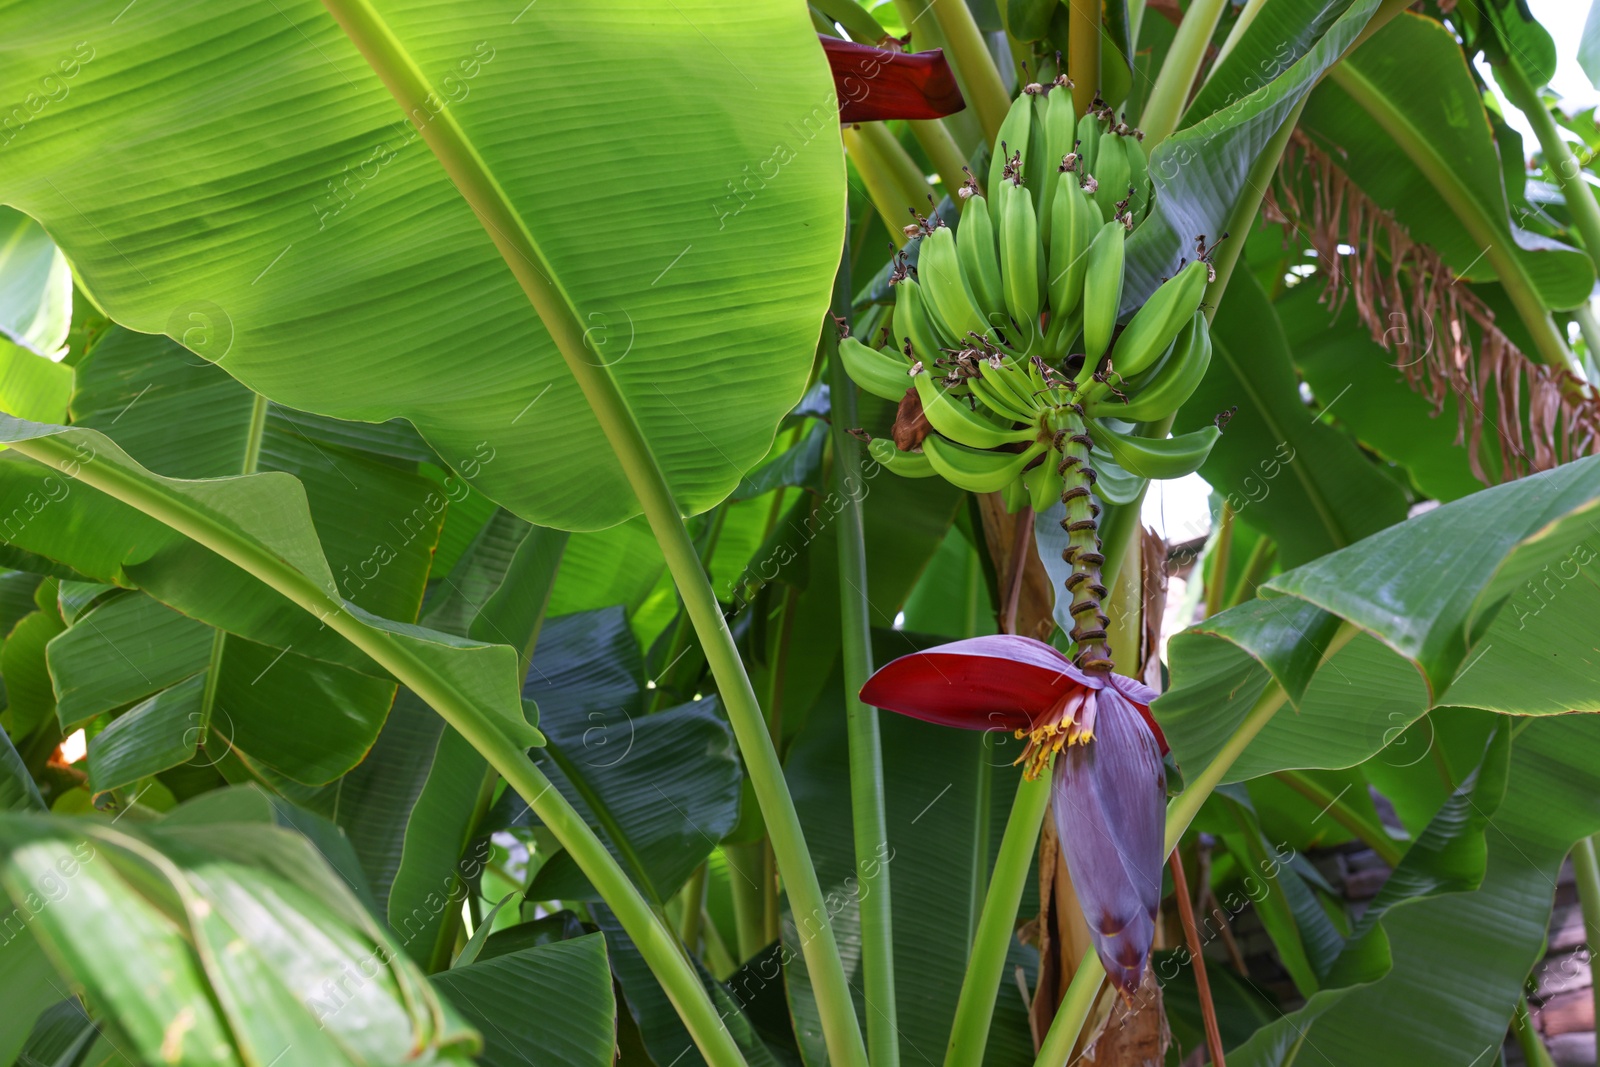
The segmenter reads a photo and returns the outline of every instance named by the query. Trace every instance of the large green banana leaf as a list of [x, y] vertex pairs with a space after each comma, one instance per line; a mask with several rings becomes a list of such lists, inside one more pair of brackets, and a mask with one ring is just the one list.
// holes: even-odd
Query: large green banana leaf
[[1416, 239], [1437, 250], [1456, 273], [1472, 280], [1494, 280], [1499, 263], [1521, 276], [1503, 282], [1531, 287], [1546, 308], [1570, 308], [1587, 300], [1595, 280], [1593, 269], [1585, 253], [1523, 229], [1511, 220], [1500, 162], [1479, 93], [1453, 31], [1430, 18], [1403, 12], [1354, 53], [1310, 96], [1301, 127], [1336, 154], [1336, 161], [1365, 192], [1396, 217]]
[[0, 736], [0, 810], [13, 811], [44, 810], [44, 804], [37, 785], [28, 773], [9, 736]]
[[[466, 885], [481, 873], [485, 858], [482, 846], [472, 844], [484, 813], [487, 761], [408, 689], [402, 688], [372, 750], [359, 766], [335, 784], [335, 818], [346, 829], [371, 876], [383, 910], [402, 945], [419, 963], [443, 965], [454, 946], [454, 914], [445, 901], [459, 902]], [[567, 534], [532, 526], [501, 510], [487, 522], [453, 569], [439, 581], [422, 617], [425, 625], [465, 637], [477, 635], [517, 650], [524, 661], [533, 651]]]
[[[1435, 416], [1432, 402], [1412, 388], [1394, 355], [1375, 342], [1349, 305], [1334, 319], [1321, 301], [1321, 285], [1316, 281], [1295, 287], [1273, 304], [1287, 336], [1294, 363], [1324, 406], [1333, 405], [1328, 417], [1368, 449], [1405, 469], [1417, 490], [1427, 498], [1450, 502], [1484, 487], [1471, 470], [1466, 449], [1457, 443], [1459, 402], [1454, 396], [1446, 396], [1442, 410]], [[1482, 465], [1487, 472], [1501, 471], [1499, 437], [1494, 433], [1481, 434]], [[1485, 426], [1496, 425], [1497, 396], [1483, 396]]]
[[36, 581], [28, 602], [37, 609], [20, 616], [7, 632], [4, 647], [0, 649], [0, 672], [6, 681], [7, 728], [16, 739], [23, 739], [56, 714], [55, 696], [47, 661], [48, 642], [66, 629], [56, 600], [60, 586], [56, 580], [47, 579], [41, 582]]
[[1489, 1062], [1503, 1041], [1526, 977], [1541, 955], [1561, 864], [1575, 841], [1600, 830], [1600, 719], [1590, 714], [1534, 719], [1515, 732], [1504, 799], [1496, 809], [1484, 805], [1463, 815], [1486, 823], [1483, 883], [1475, 892], [1434, 897], [1396, 911], [1383, 919], [1394, 960], [1393, 970], [1376, 983], [1353, 991], [1306, 1030], [1306, 1043], [1333, 1063], [1359, 1062], [1384, 1067], [1429, 1063]]
[[[1308, 1062], [1342, 1063], [1329, 1057], [1322, 1042], [1312, 1037], [1310, 1025], [1347, 1001], [1370, 993], [1376, 984], [1419, 964], [1403, 954], [1410, 946], [1403, 941], [1421, 907], [1439, 903], [1460, 910], [1471, 907], [1472, 895], [1484, 883], [1490, 823], [1506, 794], [1510, 740], [1508, 727], [1500, 729], [1491, 743], [1481, 750], [1473, 771], [1443, 802], [1374, 899], [1367, 906], [1349, 938], [1340, 945], [1324, 986], [1308, 997], [1304, 1006], [1269, 1023], [1228, 1053], [1229, 1061], [1256, 1067], [1289, 1067], [1302, 1053]], [[1413, 1006], [1402, 1002], [1394, 1006], [1385, 1022]], [[1451, 1058], [1417, 1062], [1458, 1062]], [[1464, 930], [1463, 940], [1473, 940]]]
[[[665, 903], [737, 823], [742, 775], [731, 733], [712, 698], [645, 715], [645, 690], [641, 655], [622, 610], [613, 608], [553, 619], [548, 624], [529, 674], [524, 694], [538, 702], [548, 744], [535, 757], [549, 778], [594, 828], [648, 899]], [[535, 899], [593, 899], [594, 892], [566, 854], [560, 854], [540, 868], [531, 892]]]
[[559, 1064], [574, 1067], [609, 1067], [614, 1062], [616, 1006], [604, 938], [598, 933], [569, 940], [520, 950], [432, 976], [431, 981], [482, 1036], [485, 1048], [477, 1062], [488, 1067], [525, 1067], [529, 1064]]
[[250, 822], [152, 827], [142, 831], [10, 813], [0, 819], [0, 881], [15, 906], [29, 910], [29, 926], [62, 976], [81, 988], [140, 1061], [223, 1065], [267, 1062], [291, 1047], [309, 1063], [359, 1065], [396, 1063], [426, 1049], [438, 1062], [465, 1063], [478, 1041], [382, 932], [372, 917], [298, 834]]
[[[632, 1021], [648, 1058], [640, 1058], [659, 1067], [704, 1067], [705, 1062], [666, 995], [640, 953], [607, 906], [596, 903], [591, 910], [606, 939], [617, 985], [622, 989]], [[747, 987], [731, 987], [715, 980], [696, 961], [696, 969], [721, 1018], [744, 1057], [747, 1067], [778, 1067], [778, 1060], [763, 1038], [756, 1031], [744, 1010], [753, 991]], [[773, 970], [762, 976], [764, 984], [773, 982], [777, 965], [773, 960]]]
[[1205, 81], [1188, 105], [1180, 125], [1188, 127], [1230, 106], [1269, 82], [1306, 54], [1352, 5], [1351, 0], [1276, 0], [1271, 4], [1262, 4], [1230, 50], [1205, 73]]
[[[297, 408], [354, 420], [411, 419], [446, 461], [492, 497], [531, 521], [574, 529], [607, 528], [638, 510], [634, 498], [589, 406], [489, 237], [392, 97], [323, 7], [312, 0], [270, 0], [221, 6], [147, 0], [120, 14], [87, 0], [49, 9], [21, 2], [0, 6], [0, 99], [24, 98], [41, 72], [77, 57], [70, 89], [9, 142], [0, 196], [43, 222], [96, 298], [120, 323], [177, 338], [260, 393]], [[557, 283], [582, 318], [591, 358], [609, 368], [684, 512], [699, 512], [723, 498], [766, 452], [778, 422], [801, 394], [841, 246], [845, 186], [831, 77], [803, 7], [777, 4], [734, 9], [706, 0], [665, 5], [635, 1], [601, 7], [384, 3], [381, 13], [536, 239]]]
[[[1175, 433], [1200, 429], [1222, 412], [1231, 412], [1222, 435], [1199, 472], [1226, 497], [1237, 518], [1273, 538], [1286, 567], [1308, 561], [1405, 519], [1406, 495], [1341, 432], [1317, 422], [1300, 397], [1290, 348], [1274, 308], [1253, 274], [1237, 271], [1212, 325], [1213, 359], [1201, 386], [1182, 408], [1174, 423]], [[1360, 404], [1363, 398], [1334, 394], [1321, 398], [1325, 404]], [[1194, 533], [1174, 536], [1175, 541], [1192, 539]]]
[[[1233, 781], [1292, 767], [1341, 767], [1361, 762], [1381, 749], [1430, 708], [1445, 703], [1525, 716], [1600, 710], [1594, 689], [1595, 655], [1588, 622], [1600, 608], [1600, 587], [1587, 579], [1600, 552], [1591, 523], [1600, 502], [1600, 458], [1589, 458], [1455, 501], [1268, 581], [1263, 598], [1215, 616], [1171, 642], [1172, 687], [1155, 707], [1175, 753], [1186, 766], [1203, 767], [1273, 680], [1283, 686], [1296, 710], [1277, 713], [1228, 773]], [[1357, 626], [1359, 635], [1323, 662], [1342, 618]]]
[[[43, 506], [29, 510], [13, 541], [66, 564], [95, 581], [143, 589], [170, 606], [237, 636], [275, 647], [295, 646], [318, 659], [327, 654], [380, 678], [385, 672], [323, 619], [336, 618], [382, 654], [418, 662], [461, 702], [489, 713], [508, 736], [529, 744], [539, 743], [516, 694], [517, 653], [506, 646], [477, 642], [382, 618], [344, 600], [320, 544], [302, 485], [280, 471], [206, 480], [171, 479], [149, 473], [100, 431], [23, 422], [0, 414], [0, 440], [48, 454], [61, 469], [21, 456], [14, 447], [0, 454], [0, 511], [25, 506], [51, 482], [70, 487]], [[296, 590], [303, 604], [324, 604], [322, 620], [220, 553], [226, 551]], [[83, 478], [102, 479], [143, 511], [84, 483]], [[166, 521], [184, 526], [218, 547], [216, 553]]]
[[[1354, 0], [1305, 52], [1284, 67], [1268, 61], [1271, 79], [1261, 82], [1235, 71], [1223, 96], [1238, 94], [1232, 101], [1165, 140], [1150, 154], [1149, 171], [1155, 194], [1152, 211], [1128, 239], [1123, 311], [1138, 307], [1163, 280], [1174, 273], [1181, 257], [1193, 258], [1197, 237], [1213, 244], [1225, 232], [1238, 200], [1247, 193], [1250, 172], [1270, 141], [1324, 73], [1339, 60], [1380, 6], [1379, 0]], [[1233, 234], [1231, 239], [1242, 240], [1244, 234]]]

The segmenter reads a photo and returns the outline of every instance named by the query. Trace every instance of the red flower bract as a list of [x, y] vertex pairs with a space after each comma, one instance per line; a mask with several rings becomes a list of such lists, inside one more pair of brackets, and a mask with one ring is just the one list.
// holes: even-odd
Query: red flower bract
[[905, 53], [819, 35], [831, 66], [840, 108], [840, 121], [845, 124], [890, 119], [932, 119], [959, 112], [966, 106], [953, 74], [940, 49], [917, 53]]
[[1059, 702], [1079, 689], [1097, 690], [1108, 685], [1119, 691], [1145, 720], [1164, 754], [1167, 750], [1164, 737], [1147, 709], [1158, 694], [1143, 684], [1120, 675], [1092, 675], [1081, 670], [1053, 646], [1031, 638], [1009, 635], [992, 635], [953, 642], [898, 658], [878, 670], [861, 690], [861, 699], [867, 704], [934, 723], [968, 729], [1029, 730]]

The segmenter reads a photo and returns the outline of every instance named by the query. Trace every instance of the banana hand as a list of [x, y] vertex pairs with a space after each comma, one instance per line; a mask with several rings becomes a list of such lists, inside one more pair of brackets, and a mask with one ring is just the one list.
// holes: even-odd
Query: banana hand
[[888, 400], [899, 401], [912, 386], [908, 373], [910, 365], [903, 357], [893, 352], [871, 348], [853, 337], [846, 337], [839, 341], [839, 355], [850, 378], [864, 391]]
[[1091, 385], [1084, 400], [1085, 414], [1091, 417], [1112, 417], [1133, 422], [1153, 422], [1178, 410], [1193, 393], [1203, 379], [1211, 361], [1212, 347], [1208, 325], [1202, 312], [1197, 310], [1174, 343], [1171, 354], [1155, 370], [1153, 379], [1140, 387], [1126, 404], [1112, 394], [1110, 388], [1097, 383]]
[[1006, 444], [1033, 441], [1039, 432], [1034, 428], [1015, 429], [998, 425], [977, 412], [970, 410], [963, 401], [951, 397], [936, 385], [931, 375], [924, 371], [913, 379], [924, 413], [932, 427], [939, 433], [955, 441], [981, 449], [995, 448]]
[[1117, 465], [1131, 474], [1150, 479], [1174, 479], [1193, 472], [1203, 464], [1221, 433], [1214, 425], [1175, 438], [1159, 439], [1133, 436], [1106, 429], [1102, 423], [1091, 422], [1090, 427], [1096, 450], [1106, 450]]
[[1046, 450], [1047, 444], [1037, 441], [1024, 452], [996, 452], [969, 448], [931, 434], [923, 443], [924, 454], [941, 477], [960, 488], [973, 492], [997, 492], [1018, 479], [1027, 465]]
[[1026, 404], [1001, 382], [1001, 376], [1004, 372], [986, 369], [983, 376], [969, 379], [966, 384], [976, 399], [992, 412], [1004, 419], [1026, 423], [1034, 422], [1039, 412], [1031, 405]]
[[1093, 487], [1094, 494], [1104, 503], [1111, 506], [1121, 506], [1133, 503], [1144, 489], [1148, 479], [1131, 474], [1113, 462], [1098, 459], [1093, 466], [1096, 476]]
[[1024, 472], [1022, 476], [1023, 483], [1028, 490], [1031, 504], [1035, 512], [1045, 512], [1060, 498], [1064, 487], [1064, 478], [1057, 472], [1056, 465], [1048, 460], [1044, 463]]
[[1166, 350], [1180, 331], [1188, 325], [1201, 304], [1206, 289], [1209, 267], [1204, 262], [1197, 260], [1182, 268], [1177, 274], [1158, 287], [1132, 318], [1118, 339], [1112, 356], [1112, 368], [1125, 378], [1132, 378], [1154, 364]]
[[937, 473], [930, 464], [925, 453], [907, 452], [899, 450], [890, 438], [873, 438], [868, 445], [868, 453], [872, 459], [896, 475], [909, 478], [922, 478], [935, 477]]

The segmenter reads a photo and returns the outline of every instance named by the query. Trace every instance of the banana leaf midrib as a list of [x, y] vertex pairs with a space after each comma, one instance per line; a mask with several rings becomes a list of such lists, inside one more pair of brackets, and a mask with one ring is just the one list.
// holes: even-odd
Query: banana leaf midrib
[[1347, 61], [1333, 66], [1328, 76], [1389, 135], [1426, 178], [1482, 250], [1527, 327], [1544, 362], [1572, 370], [1573, 357], [1557, 334], [1531, 279], [1514, 251], [1497, 231], [1497, 223], [1440, 154], [1433, 143], [1375, 83]]
[[[197, 747], [204, 744], [208, 738], [220, 679], [220, 672], [227, 640], [227, 632], [220, 627], [215, 629], [207, 671], [207, 677], [201, 701], [199, 726], [197, 734]], [[257, 471], [265, 428], [268, 403], [263, 395], [255, 393], [252, 400], [251, 413], [239, 474], [252, 475]]]

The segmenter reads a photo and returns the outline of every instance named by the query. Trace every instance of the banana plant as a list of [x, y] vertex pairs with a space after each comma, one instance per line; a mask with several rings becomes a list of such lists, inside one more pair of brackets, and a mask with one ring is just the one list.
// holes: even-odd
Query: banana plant
[[[1, 10], [0, 215], [0, 900], [0, 1063], [871, 1064], [1133, 1064], [1205, 1053], [1214, 1064], [1486, 1062], [1510, 1039], [1536, 1060], [1554, 1023], [1539, 976], [1552, 889], [1569, 853], [1596, 921], [1592, 561], [1600, 411], [1588, 379], [1599, 214], [1567, 136], [1589, 128], [1547, 97], [1557, 46], [1517, 5], [1300, 0], [1269, 4], [817, 3], [740, 11], [702, 1], [601, 10], [306, 0], [210, 7], [84, 2]], [[1198, 474], [1217, 496], [1189, 529], [1143, 530], [1147, 494]], [[1327, 864], [1334, 850], [1375, 864], [1364, 908]], [[1535, 168], [1489, 95], [1496, 86], [1537, 133]], [[1238, 949], [1245, 923], [1266, 931], [1266, 955]]]

